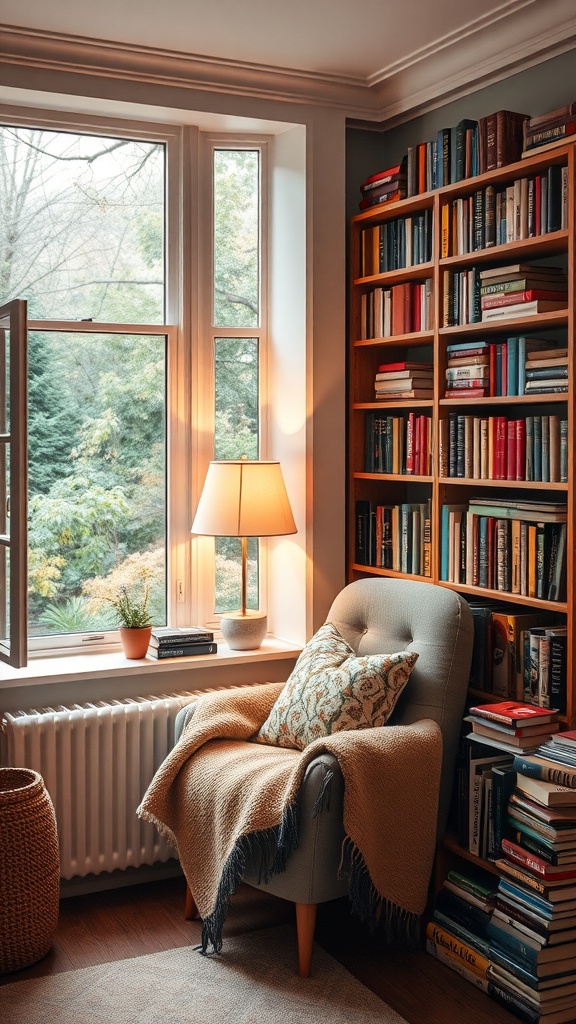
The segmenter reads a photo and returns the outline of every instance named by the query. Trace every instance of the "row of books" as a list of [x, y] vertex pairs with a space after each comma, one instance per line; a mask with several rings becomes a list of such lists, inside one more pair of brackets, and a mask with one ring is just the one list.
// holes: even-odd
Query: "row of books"
[[523, 143], [523, 150], [527, 155], [540, 148], [558, 143], [563, 143], [576, 133], [576, 102], [572, 102], [545, 114], [529, 118], [524, 122]]
[[360, 245], [360, 265], [359, 272], [361, 277], [373, 275], [410, 267], [430, 262], [432, 258], [433, 220], [432, 211], [428, 208], [422, 212], [395, 219], [364, 229], [361, 234]]
[[[576, 989], [576, 733], [559, 733], [556, 714], [512, 701], [470, 708], [473, 740], [465, 739], [458, 767], [456, 801], [458, 837], [462, 847], [493, 862], [497, 875], [468, 864], [460, 871], [450, 871], [438, 895], [433, 916], [427, 927], [427, 950], [526, 1021], [564, 1024], [574, 1019]], [[537, 745], [534, 753], [523, 754], [517, 748], [530, 736]], [[507, 741], [510, 753], [501, 753]], [[501, 748], [492, 749], [496, 739]]]
[[566, 504], [480, 497], [461, 504], [444, 504], [441, 509], [440, 578], [448, 582], [552, 601], [564, 601], [566, 584]]
[[495, 246], [543, 235], [566, 228], [567, 224], [567, 166], [553, 164], [543, 174], [515, 179], [512, 184], [502, 187], [489, 185], [475, 191], [470, 196], [458, 197], [442, 205], [441, 215], [441, 257], [462, 255]]
[[366, 414], [365, 429], [365, 471], [369, 473], [381, 473], [415, 475], [429, 475], [431, 471], [431, 417], [411, 412], [404, 416], [388, 416], [376, 411], [372, 411]]
[[432, 280], [428, 279], [423, 282], [404, 282], [388, 288], [378, 287], [362, 293], [360, 307], [360, 339], [365, 340], [421, 331], [431, 330], [432, 321]]
[[356, 527], [355, 540], [355, 550], [356, 562], [361, 565], [390, 569], [407, 574], [413, 574], [427, 577], [431, 576], [431, 502], [388, 505], [375, 504], [367, 500], [358, 499], [355, 506]]
[[211, 654], [217, 653], [217, 645], [214, 641], [214, 633], [201, 627], [190, 627], [163, 627], [153, 628], [148, 649], [148, 656], [156, 660]]
[[566, 482], [568, 473], [568, 421], [555, 414], [532, 415], [514, 419], [503, 416], [480, 417], [468, 414], [450, 413], [448, 417], [439, 421], [439, 468], [441, 477], [519, 481]]
[[523, 143], [523, 126], [527, 115], [510, 111], [500, 110], [478, 120], [463, 119], [453, 126], [439, 130], [435, 138], [407, 149], [407, 196], [417, 195], [488, 171], [520, 159]]
[[555, 340], [527, 337], [522, 335], [510, 337], [496, 342], [484, 339], [448, 344], [446, 349], [447, 357], [446, 391], [465, 390], [482, 387], [487, 397], [505, 397], [536, 393], [560, 393], [560, 389], [567, 390], [568, 370], [568, 349], [560, 347]]
[[519, 611], [517, 607], [508, 607], [499, 603], [474, 601], [470, 603], [474, 625], [473, 654], [470, 675], [470, 687], [503, 699], [520, 701], [538, 707], [553, 707], [563, 714], [566, 709], [567, 677], [567, 628], [561, 616], [545, 611]]

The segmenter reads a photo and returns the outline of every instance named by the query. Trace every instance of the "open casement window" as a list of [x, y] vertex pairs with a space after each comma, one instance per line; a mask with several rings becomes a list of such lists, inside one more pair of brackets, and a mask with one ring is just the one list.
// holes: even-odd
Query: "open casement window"
[[14, 300], [0, 307], [0, 490], [0, 659], [17, 668], [25, 666], [27, 661], [27, 445], [26, 430], [27, 376], [26, 301]]

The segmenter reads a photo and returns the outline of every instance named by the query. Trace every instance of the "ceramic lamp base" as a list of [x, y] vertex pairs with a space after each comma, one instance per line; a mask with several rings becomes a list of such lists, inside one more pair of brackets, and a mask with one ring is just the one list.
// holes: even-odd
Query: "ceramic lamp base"
[[238, 611], [221, 615], [220, 624], [223, 638], [230, 650], [253, 650], [260, 646], [267, 630], [267, 613], [256, 611], [248, 611], [244, 614]]

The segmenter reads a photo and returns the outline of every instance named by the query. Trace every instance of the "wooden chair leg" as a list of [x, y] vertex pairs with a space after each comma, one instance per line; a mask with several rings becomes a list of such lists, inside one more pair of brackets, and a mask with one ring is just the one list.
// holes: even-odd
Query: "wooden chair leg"
[[312, 904], [296, 903], [296, 916], [298, 949], [299, 971], [300, 977], [305, 978], [309, 977], [310, 971], [315, 926], [317, 911], [317, 904]]
[[198, 915], [198, 911], [196, 906], [190, 889], [188, 883], [186, 883], [185, 905], [184, 914], [185, 920], [194, 920]]

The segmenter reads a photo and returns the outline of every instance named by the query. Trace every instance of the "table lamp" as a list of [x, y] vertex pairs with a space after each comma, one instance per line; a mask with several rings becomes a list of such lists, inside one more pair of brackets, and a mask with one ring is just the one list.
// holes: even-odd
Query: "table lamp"
[[267, 631], [267, 616], [265, 612], [246, 610], [248, 537], [280, 536], [296, 533], [297, 529], [293, 518], [279, 462], [249, 460], [245, 458], [239, 460], [210, 462], [191, 532], [204, 536], [241, 537], [241, 610], [222, 614], [220, 621], [223, 638], [231, 650], [251, 650], [259, 647]]

